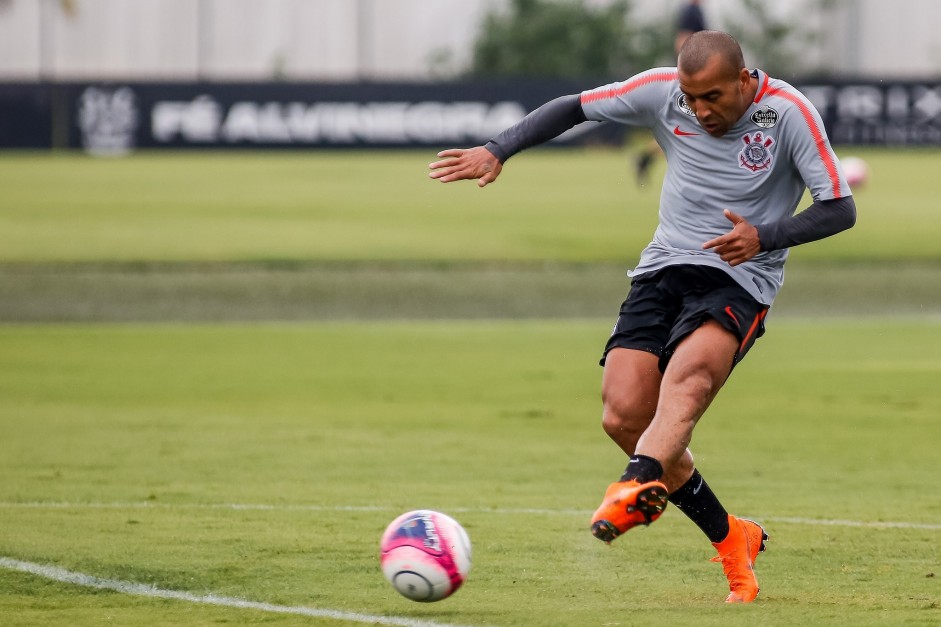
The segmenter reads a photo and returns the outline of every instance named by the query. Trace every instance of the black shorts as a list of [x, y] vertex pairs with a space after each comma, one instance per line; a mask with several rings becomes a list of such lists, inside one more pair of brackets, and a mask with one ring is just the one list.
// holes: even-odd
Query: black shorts
[[622, 305], [618, 319], [606, 346], [600, 364], [604, 365], [607, 354], [612, 348], [621, 347], [647, 351], [660, 357], [659, 368], [663, 373], [679, 342], [709, 319], [713, 319], [738, 337], [740, 344], [732, 366], [741, 360], [757, 338], [764, 334], [764, 319], [770, 307], [757, 301], [725, 272], [709, 266], [689, 265], [673, 265], [633, 279], [627, 298]]

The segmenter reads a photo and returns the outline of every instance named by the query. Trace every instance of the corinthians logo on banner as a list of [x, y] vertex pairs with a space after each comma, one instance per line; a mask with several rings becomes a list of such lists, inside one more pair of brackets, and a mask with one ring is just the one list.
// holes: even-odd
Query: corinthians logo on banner
[[134, 147], [139, 118], [137, 100], [133, 90], [127, 86], [115, 88], [88, 87], [82, 93], [78, 101], [77, 122], [81, 132], [82, 145], [89, 153], [101, 155], [121, 155], [130, 152]]

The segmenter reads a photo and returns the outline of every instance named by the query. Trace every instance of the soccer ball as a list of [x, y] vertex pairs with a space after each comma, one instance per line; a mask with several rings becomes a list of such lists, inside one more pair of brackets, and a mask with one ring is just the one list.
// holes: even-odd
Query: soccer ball
[[864, 186], [868, 178], [869, 172], [867, 163], [862, 158], [850, 156], [841, 160], [842, 169], [847, 182], [851, 188], [858, 188]]
[[384, 576], [400, 594], [414, 601], [427, 602], [437, 601], [448, 597], [461, 587], [471, 567], [471, 544], [468, 535], [458, 522], [446, 515], [432, 510], [414, 510], [401, 515], [386, 528], [381, 540], [381, 566]]

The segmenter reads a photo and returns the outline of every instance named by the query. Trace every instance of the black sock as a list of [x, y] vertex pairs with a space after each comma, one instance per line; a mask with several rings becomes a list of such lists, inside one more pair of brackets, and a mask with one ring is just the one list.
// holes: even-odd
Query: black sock
[[651, 457], [640, 455], [634, 455], [631, 458], [621, 478], [621, 481], [635, 480], [642, 483], [658, 480], [662, 477], [663, 473], [662, 467], [659, 461]]
[[669, 496], [669, 501], [673, 504], [696, 524], [707, 536], [711, 542], [716, 543], [720, 542], [726, 538], [729, 531], [728, 514], [699, 472], [695, 468], [692, 477], [684, 485]]

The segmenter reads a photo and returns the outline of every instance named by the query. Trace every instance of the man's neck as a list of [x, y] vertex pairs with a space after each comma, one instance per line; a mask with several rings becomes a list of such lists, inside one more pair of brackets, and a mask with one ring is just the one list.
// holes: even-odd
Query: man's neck
[[[753, 103], [758, 92], [760, 85], [759, 86], [760, 77], [751, 76], [747, 87], [744, 93], [747, 99], [748, 105], [749, 107], [751, 103]], [[746, 105], [746, 110], [748, 108]]]

